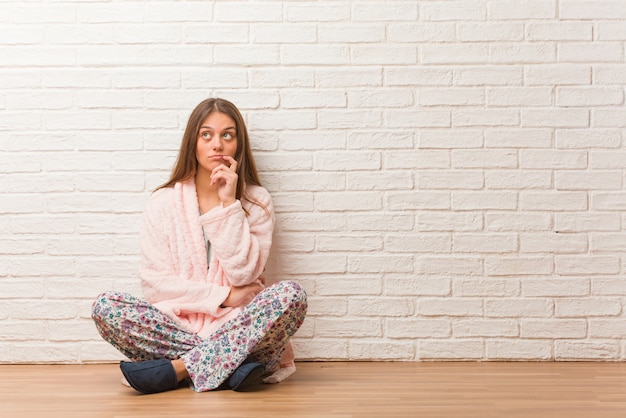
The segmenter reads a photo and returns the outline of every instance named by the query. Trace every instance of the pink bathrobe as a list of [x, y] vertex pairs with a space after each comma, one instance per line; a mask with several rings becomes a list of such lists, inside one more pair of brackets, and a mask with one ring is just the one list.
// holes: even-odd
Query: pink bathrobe
[[[231, 286], [241, 286], [257, 281], [264, 270], [271, 246], [274, 223], [273, 205], [269, 193], [261, 186], [248, 186], [247, 193], [267, 208], [267, 212], [261, 207], [245, 200], [236, 202], [226, 207], [217, 207], [200, 216], [194, 178], [173, 186], [161, 189], [152, 194], [146, 207], [141, 235], [141, 258], [140, 275], [144, 295], [147, 300], [186, 329], [205, 339], [220, 326], [237, 315], [242, 308], [223, 308], [219, 307], [229, 295]], [[203, 231], [203, 225], [211, 245], [210, 266], [207, 266], [207, 254]], [[248, 212], [248, 217], [242, 208], [242, 204]]]

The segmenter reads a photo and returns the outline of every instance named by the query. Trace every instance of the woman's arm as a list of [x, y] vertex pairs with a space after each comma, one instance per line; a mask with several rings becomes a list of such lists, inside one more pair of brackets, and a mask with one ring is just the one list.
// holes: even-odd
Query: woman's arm
[[217, 207], [202, 216], [200, 220], [203, 224], [214, 253], [226, 277], [233, 286], [243, 286], [254, 282], [262, 274], [270, 252], [274, 223], [273, 205], [269, 193], [264, 189], [258, 186], [253, 189], [253, 198], [263, 205], [265, 209], [255, 204], [246, 205], [249, 215], [245, 213], [240, 201], [225, 207]]
[[140, 276], [145, 298], [152, 303], [167, 304], [175, 315], [188, 312], [200, 312], [209, 314], [213, 316], [219, 316], [220, 306], [228, 297], [230, 290], [230, 286], [220, 286], [206, 282], [206, 271], [202, 271], [191, 262], [191, 253], [187, 259], [180, 259], [175, 248], [177, 244], [181, 244], [175, 234], [177, 229], [174, 218], [167, 211], [167, 200], [164, 195], [150, 200], [145, 211], [140, 235], [141, 243], [141, 253]]

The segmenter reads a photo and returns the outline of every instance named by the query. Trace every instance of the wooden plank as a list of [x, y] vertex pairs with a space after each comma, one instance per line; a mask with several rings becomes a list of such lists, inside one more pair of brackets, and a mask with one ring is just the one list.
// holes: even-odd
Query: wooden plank
[[157, 395], [142, 395], [120, 384], [121, 372], [116, 364], [80, 365], [0, 365], [0, 418], [26, 417], [210, 417], [326, 417], [330, 418], [367, 417], [615, 417], [626, 416], [626, 363], [567, 363], [437, 362], [407, 363], [365, 362], [298, 363], [298, 373], [279, 385], [264, 385], [244, 393], [225, 391], [196, 393], [186, 387]]

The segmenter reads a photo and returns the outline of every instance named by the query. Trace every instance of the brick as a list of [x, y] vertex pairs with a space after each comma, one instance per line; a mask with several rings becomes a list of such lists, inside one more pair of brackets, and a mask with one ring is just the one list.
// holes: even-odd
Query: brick
[[515, 337], [519, 334], [517, 320], [505, 319], [456, 319], [452, 321], [452, 335], [457, 338], [486, 337]]
[[471, 278], [469, 279], [465, 279], [455, 280], [453, 284], [453, 294], [456, 296], [472, 297], [481, 296], [507, 296], [511, 297], [517, 295], [519, 291], [519, 284], [517, 280], [509, 279], [498, 279], [490, 278], [487, 280]]
[[614, 109], [608, 108], [606, 109], [593, 109], [592, 112], [591, 126], [595, 128], [598, 127], [607, 127], [616, 128], [620, 127], [621, 123], [620, 123], [626, 115], [626, 111], [622, 109]]
[[620, 270], [620, 260], [618, 256], [563, 256], [555, 256], [555, 270], [558, 274], [566, 276], [572, 276], [583, 275], [618, 274]]
[[479, 23], [459, 23], [457, 26], [457, 40], [468, 42], [497, 41], [522, 41], [524, 37], [524, 25], [520, 23], [507, 22], [506, 24], [485, 22]]
[[20, 24], [41, 23], [74, 23], [77, 16], [76, 7], [69, 7], [63, 4], [28, 4], [20, 3], [12, 5], [10, 14], [12, 22]]
[[415, 343], [411, 342], [388, 342], [375, 340], [375, 341], [360, 340], [350, 341], [349, 346], [349, 358], [355, 360], [410, 360], [414, 360], [415, 356]]
[[454, 68], [454, 84], [461, 86], [521, 86], [523, 83], [523, 70], [522, 66], [499, 66], [484, 64], [486, 65], [475, 66], [467, 65], [459, 66]]
[[518, 126], [520, 122], [519, 112], [509, 109], [491, 109], [467, 108], [452, 109], [452, 126], [459, 127], [479, 127], [483, 126], [488, 127], [499, 126], [503, 127], [510, 126]]
[[387, 173], [383, 172], [370, 174], [358, 172], [354, 173], [347, 173], [347, 178], [346, 182], [348, 190], [392, 190], [413, 189], [413, 182], [412, 173], [399, 171]]
[[518, 106], [530, 107], [539, 106], [550, 106], [552, 103], [552, 89], [541, 87], [527, 87], [521, 88], [507, 87], [505, 88], [488, 88], [486, 94], [486, 104], [489, 106], [503, 107]]
[[469, 189], [476, 190], [481, 189], [484, 185], [484, 178], [482, 173], [468, 170], [458, 170], [453, 171], [422, 171], [418, 174], [417, 183], [418, 189]]
[[623, 103], [624, 99], [624, 92], [622, 88], [614, 87], [558, 87], [556, 93], [556, 104], [563, 107], [578, 106], [582, 107], [591, 106], [604, 106], [619, 105]]
[[570, 192], [564, 191], [560, 192], [540, 191], [522, 191], [519, 196], [520, 208], [525, 211], [549, 210], [566, 211], [580, 211], [587, 210], [588, 206], [588, 198], [586, 192]]
[[482, 316], [483, 312], [483, 304], [481, 299], [477, 298], [421, 298], [417, 303], [418, 313], [423, 316], [436, 316], [465, 317]]
[[409, 209], [416, 210], [416, 209], [423, 210], [449, 209], [451, 205], [449, 193], [445, 192], [439, 192], [432, 191], [428, 192], [423, 192], [418, 194], [414, 192], [391, 192], [387, 194], [386, 208], [393, 210], [405, 210]]
[[[413, 147], [414, 139], [414, 133], [409, 131], [373, 131], [368, 130], [364, 131], [352, 132], [348, 134], [347, 141], [347, 149], [408, 149]], [[333, 142], [337, 142], [334, 138]]]
[[587, 334], [586, 320], [574, 319], [522, 319], [521, 322], [520, 334], [522, 338], [535, 339], [537, 338], [542, 339], [548, 338], [553, 339], [568, 339], [585, 338]]
[[479, 150], [452, 150], [452, 166], [455, 168], [476, 168], [480, 167], [485, 168], [514, 168], [518, 166], [518, 153], [513, 150], [490, 150], [483, 149]]
[[552, 43], [543, 43], [538, 42], [534, 43], [505, 43], [503, 44], [495, 43], [489, 46], [489, 61], [492, 63], [506, 64], [504, 63], [534, 63], [555, 62], [558, 54], [556, 46]]
[[348, 228], [353, 231], [375, 231], [388, 232], [391, 228], [395, 231], [412, 230], [414, 221], [414, 217], [411, 215], [400, 213], [387, 212], [375, 213], [357, 213], [359, 212], [350, 215], [347, 220]]
[[518, 202], [518, 198], [517, 193], [501, 191], [453, 191], [451, 194], [451, 206], [454, 211], [467, 210], [511, 210], [516, 209]]
[[308, 108], [317, 108], [321, 107], [326, 108], [343, 108], [347, 106], [347, 99], [345, 93], [337, 90], [333, 91], [326, 90], [322, 91], [314, 90], [309, 91], [307, 90], [299, 89], [292, 91], [286, 90], [281, 92], [280, 97], [281, 107], [289, 109]]
[[626, 234], [622, 233], [592, 233], [590, 236], [590, 248], [592, 252], [604, 252], [617, 253], [626, 252]]
[[476, 360], [484, 358], [485, 354], [485, 349], [484, 342], [479, 340], [465, 339], [459, 340], [423, 340], [419, 342], [418, 351], [418, 357], [423, 360], [432, 359], [430, 360], [440, 359], [453, 360], [451, 359], [462, 360]]
[[[18, 280], [14, 279], [4, 278], [0, 283], [0, 299], [5, 299], [11, 302], [16, 300], [23, 299], [31, 300], [34, 299], [42, 299], [45, 295], [45, 290], [44, 281], [39, 279], [26, 279], [22, 278]], [[0, 332], [0, 339], [12, 339], [10, 335]], [[30, 334], [29, 330], [24, 329], [22, 330], [14, 330], [20, 334]], [[7, 325], [6, 330], [18, 325]], [[6, 318], [7, 315], [0, 313], [0, 317]], [[8, 266], [5, 259], [2, 259], [3, 263]], [[9, 306], [9, 302], [3, 302], [6, 303], [5, 308]], [[3, 326], [4, 321], [0, 321], [0, 326]], [[6, 275], [5, 270], [2, 274]], [[41, 323], [39, 318], [37, 322]], [[7, 308], [6, 312], [9, 312]]]
[[386, 294], [401, 296], [450, 296], [450, 280], [442, 277], [420, 278], [416, 278], [411, 275], [404, 277], [397, 275], [391, 277], [384, 278], [384, 287]]
[[617, 213], [589, 214], [583, 214], [579, 213], [575, 214], [565, 213], [559, 213], [555, 215], [555, 222], [554, 229], [558, 232], [579, 232], [602, 231], [616, 231], [620, 230], [620, 217]]
[[380, 89], [382, 90], [370, 91], [352, 91], [348, 92], [348, 102], [351, 107], [361, 108], [378, 107], [383, 107], [387, 108], [394, 107], [406, 107], [414, 104], [413, 93], [404, 89]]
[[394, 254], [396, 255], [361, 255], [363, 256], [351, 255], [348, 256], [348, 272], [353, 273], [381, 273], [385, 272], [394, 273], [410, 273], [414, 271], [413, 260], [413, 256]]
[[574, 317], [583, 318], [594, 317], [619, 316], [622, 310], [622, 303], [621, 299], [615, 298], [593, 298], [577, 299], [557, 298], [555, 301], [555, 317], [560, 318], [570, 318]]
[[618, 341], [555, 341], [555, 360], [616, 360], [620, 358], [620, 347]]
[[489, 43], [451, 43], [449, 44], [424, 44], [420, 50], [420, 62], [426, 64], [477, 64], [489, 62]]
[[555, 173], [555, 186], [557, 190], [618, 190], [622, 188], [622, 173], [618, 172], [594, 172], [572, 173], [558, 172], [560, 173]]
[[296, 193], [274, 193], [272, 196], [275, 213], [284, 212], [300, 212], [313, 210], [314, 204], [314, 198], [312, 193], [308, 192], [300, 192]]
[[559, 12], [562, 19], [622, 19], [626, 18], [626, 11], [623, 6], [623, 2], [619, 0], [601, 0], [597, 1], [593, 0], [562, 0], [559, 5]]
[[432, 252], [437, 253], [447, 253], [451, 251], [452, 247], [452, 242], [451, 237], [447, 234], [423, 233], [418, 235], [408, 234], [389, 234], [385, 239], [385, 251], [393, 253], [411, 253], [415, 252], [422, 253], [428, 253]]
[[622, 62], [624, 58], [624, 51], [621, 43], [613, 42], [575, 43], [577, 42], [567, 43], [563, 42], [558, 44], [557, 57], [557, 62], [570, 62], [574, 63], [583, 62]]
[[552, 187], [552, 176], [550, 171], [531, 171], [509, 170], [489, 170], [485, 175], [485, 187], [488, 189], [502, 190], [511, 189], [547, 189]]
[[418, 5], [407, 2], [403, 2], [394, 2], [391, 4], [382, 2], [378, 3], [357, 3], [352, 8], [352, 18], [356, 21], [373, 22], [388, 21], [395, 22], [404, 20], [415, 21], [418, 16]]
[[384, 73], [385, 85], [392, 86], [451, 86], [453, 73], [451, 69], [440, 68], [418, 67], [408, 66], [410, 67], [390, 67], [384, 69]]
[[408, 336], [412, 336], [416, 338], [443, 338], [451, 336], [451, 323], [450, 319], [440, 318], [390, 318], [386, 320], [385, 331], [385, 336], [392, 338], [402, 339]]
[[366, 236], [318, 236], [315, 241], [317, 250], [323, 252], [334, 252], [338, 251], [357, 252], [380, 251], [383, 247], [383, 242], [382, 238], [377, 236], [368, 235]]
[[486, 357], [490, 360], [541, 360], [543, 361], [553, 359], [552, 343], [548, 340], [544, 341], [520, 339], [505, 339], [507, 340], [486, 341]]
[[620, 85], [626, 83], [626, 66], [622, 64], [598, 64], [593, 66], [593, 83], [600, 85], [607, 85], [616, 84]]
[[348, 192], [333, 192], [323, 193], [324, 192], [315, 194], [315, 209], [319, 211], [345, 211], [349, 210], [354, 211], [365, 210], [372, 211], [382, 209], [382, 198], [378, 193]]
[[[282, 20], [282, 5], [278, 3], [252, 4], [240, 2], [230, 2], [226, 3], [220, 3], [215, 5], [215, 17], [217, 21], [222, 22], [278, 22]], [[208, 10], [212, 10], [210, 6], [201, 4], [202, 7]]]
[[529, 23], [526, 27], [526, 39], [532, 41], [593, 41], [593, 26], [591, 22], [571, 22], [563, 21], [558, 23], [548, 22], [543, 22]]
[[483, 229], [483, 220], [482, 215], [477, 212], [458, 212], [424, 211], [420, 211], [417, 216], [416, 230], [421, 231], [478, 231]]
[[433, 110], [396, 110], [385, 114], [385, 126], [392, 128], [430, 128], [434, 127], [445, 128], [450, 127], [451, 123], [451, 118], [449, 110]]
[[366, 318], [348, 318], [350, 317], [334, 318], [323, 317], [316, 319], [316, 323], [317, 335], [320, 337], [347, 337], [353, 335], [355, 330], [360, 337], [378, 337], [382, 336], [382, 325], [380, 319]]
[[418, 52], [417, 47], [400, 45], [396, 46], [389, 46], [367, 45], [361, 46], [355, 45], [350, 47], [350, 61], [352, 64], [363, 65], [377, 64], [384, 65], [416, 64], [418, 61]]
[[294, 350], [298, 355], [298, 359], [323, 360], [344, 359], [348, 357], [348, 341], [344, 339], [320, 338], [316, 338], [314, 339], [303, 339], [293, 340], [294, 344]]
[[246, 45], [240, 45], [216, 45], [214, 53], [216, 63], [220, 64], [243, 65], [275, 65], [281, 63], [281, 52], [279, 47], [275, 45], [256, 45], [252, 46]]
[[456, 274], [469, 275], [479, 275], [484, 273], [484, 267], [481, 259], [476, 257], [457, 257], [445, 256], [439, 257], [430, 256], [426, 258], [419, 258], [417, 261], [415, 271], [422, 274], [445, 275], [452, 275]]
[[328, 214], [314, 213], [304, 213], [300, 214], [285, 214], [281, 215], [278, 225], [278, 231], [292, 231], [301, 232], [322, 231], [326, 232], [331, 231], [340, 231], [344, 230], [346, 223], [346, 215], [342, 216], [335, 213]]
[[585, 109], [573, 109], [522, 109], [521, 114], [522, 127], [543, 127], [566, 128], [575, 128], [588, 127], [590, 122], [589, 110]]
[[520, 234], [520, 252], [527, 253], [552, 253], [556, 254], [579, 253], [586, 253], [588, 247], [586, 234], [573, 234], [551, 233], [533, 234]]
[[525, 257], [521, 256], [517, 257], [495, 257], [491, 256], [485, 258], [485, 274], [492, 276], [529, 275], [548, 275], [552, 273], [554, 269], [553, 265], [554, 263], [552, 259], [548, 257]]
[[317, 317], [322, 316], [326, 317], [341, 316], [345, 316], [348, 310], [348, 303], [341, 298], [333, 297], [326, 297], [322, 298], [316, 297], [307, 297], [308, 306], [307, 311], [307, 316]]
[[322, 2], [307, 2], [295, 4], [291, 3], [284, 6], [284, 19], [289, 22], [335, 22], [348, 20], [350, 16], [350, 8], [348, 4], [338, 4], [334, 2], [326, 1]]
[[495, 234], [491, 233], [488, 237], [483, 234], [453, 234], [452, 249], [454, 253], [507, 253], [516, 252], [518, 248], [517, 236], [513, 234]]
[[601, 41], [607, 40], [620, 41], [626, 38], [626, 29], [624, 26], [623, 22], [608, 22], [604, 21], [597, 24], [597, 39]]
[[407, 23], [400, 21], [396, 22], [390, 22], [387, 26], [388, 40], [395, 42], [452, 42], [456, 40], [455, 29], [454, 23], [438, 22], [434, 23], [426, 22], [415, 22]]
[[420, 5], [420, 19], [428, 21], [467, 20], [485, 20], [487, 14], [487, 10], [483, 4], [478, 4], [472, 1], [466, 0], [461, 0], [451, 4], [447, 2], [439, 1], [428, 2]]
[[[256, 88], [261, 87], [265, 88], [278, 87], [314, 87], [314, 70], [311, 68], [262, 68], [253, 68], [249, 70], [250, 86]], [[247, 71], [241, 71], [240, 73], [244, 80], [247, 76]], [[237, 73], [232, 69], [224, 70], [225, 75], [229, 73]], [[241, 87], [246, 87], [245, 81]], [[198, 74], [206, 73], [203, 71]]]
[[574, 278], [568, 278], [566, 279], [525, 279], [522, 283], [522, 295], [528, 297], [543, 297], [588, 296], [590, 293], [590, 283], [588, 279]]
[[[320, 43], [368, 43], [383, 42], [385, 39], [385, 28], [382, 26], [375, 26], [367, 24], [358, 25], [356, 24], [345, 25], [333, 23], [317, 24], [317, 31]], [[313, 27], [314, 31], [315, 34], [315, 27]]]
[[313, 43], [317, 41], [317, 35], [315, 26], [302, 24], [282, 24], [278, 26], [274, 24], [253, 24], [251, 27], [251, 38], [252, 42], [257, 44], [274, 43], [286, 44], [295, 43], [301, 44], [304, 43]]
[[322, 88], [331, 87], [339, 87], [343, 88], [348, 87], [375, 86], [381, 86], [383, 77], [381, 71], [377, 69], [373, 69], [356, 67], [348, 67], [339, 69], [331, 68], [323, 68], [315, 69], [315, 79], [317, 84]]
[[421, 106], [462, 106], [485, 105], [485, 95], [483, 89], [471, 88], [454, 88], [448, 89], [438, 88], [436, 89], [423, 89], [418, 92], [418, 101]]
[[589, 321], [589, 335], [593, 338], [605, 338], [610, 339], [619, 338], [621, 339], [626, 337], [626, 321], [621, 318], [591, 318]]
[[[280, 47], [280, 53], [279, 62], [284, 65], [344, 65], [349, 63], [350, 53], [349, 48], [342, 46], [299, 45], [293, 45], [287, 44]], [[255, 46], [250, 48], [255, 50], [259, 47]], [[242, 59], [247, 57], [243, 54]]]
[[373, 298], [351, 298], [348, 302], [348, 315], [352, 316], [369, 317], [405, 317], [412, 314], [413, 302], [406, 298], [396, 297], [377, 297]]
[[318, 173], [294, 173], [281, 175], [280, 180], [280, 191], [299, 191], [303, 190], [314, 191], [336, 191], [345, 190], [346, 186], [346, 180], [345, 175], [333, 173], [316, 172]]
[[614, 211], [623, 211], [626, 207], [626, 193], [622, 192], [608, 192], [604, 193], [598, 192], [592, 194], [591, 207], [593, 210]]
[[[555, 133], [555, 144], [557, 148], [570, 149], [605, 148], [619, 148], [621, 144], [622, 136], [621, 132], [616, 129], [557, 129]], [[590, 165], [593, 169], [593, 165], [595, 150], [589, 154], [592, 161]], [[600, 155], [609, 155], [615, 153], [606, 153], [600, 152]]]
[[361, 274], [352, 276], [348, 275], [344, 275], [337, 277], [318, 277], [316, 281], [317, 285], [317, 294], [329, 296], [350, 295], [380, 295], [382, 288], [380, 277], [368, 277]]
[[491, 299], [485, 300], [485, 316], [490, 317], [532, 318], [548, 318], [552, 317], [554, 308], [554, 302], [548, 298], [519, 298], [505, 297], [507, 298]]
[[211, 30], [207, 30], [207, 26], [202, 23], [197, 24], [189, 23], [183, 26], [182, 31], [182, 39], [186, 44], [203, 43], [227, 43], [231, 44], [242, 43], [246, 43], [250, 42], [249, 27], [246, 23], [211, 23]]
[[380, 170], [380, 153], [377, 152], [365, 151], [356, 152], [352, 151], [338, 151], [336, 152], [318, 152], [315, 156], [315, 169], [323, 171], [346, 171], [369, 170]]
[[537, 85], [545, 85], [550, 86], [555, 85], [587, 85], [591, 84], [592, 77], [591, 72], [591, 66], [583, 64], [538, 64], [534, 65], [528, 65], [524, 67], [524, 80], [526, 84], [530, 86]]

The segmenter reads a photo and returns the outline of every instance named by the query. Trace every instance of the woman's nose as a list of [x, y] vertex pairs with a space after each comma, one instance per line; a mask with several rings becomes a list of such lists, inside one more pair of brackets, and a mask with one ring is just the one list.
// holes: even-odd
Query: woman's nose
[[214, 150], [218, 150], [222, 149], [222, 142], [220, 138], [216, 136], [216, 137], [213, 138], [211, 145]]

